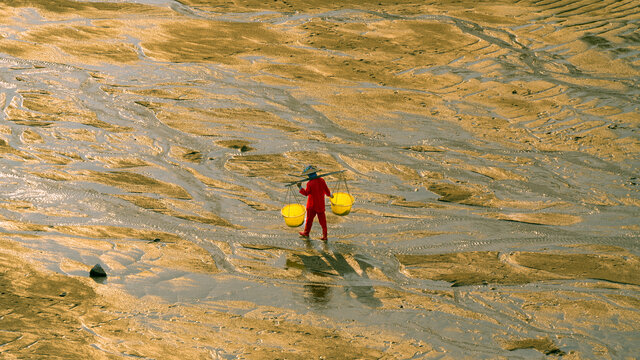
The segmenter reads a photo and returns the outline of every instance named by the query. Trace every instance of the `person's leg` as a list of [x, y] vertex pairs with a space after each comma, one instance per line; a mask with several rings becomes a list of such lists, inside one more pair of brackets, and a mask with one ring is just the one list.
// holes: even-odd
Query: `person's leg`
[[321, 226], [322, 227], [323, 235], [322, 239], [325, 240], [327, 240], [327, 235], [328, 233], [327, 228], [326, 217], [325, 212], [319, 212], [318, 214], [317, 212], [318, 219]]
[[307, 213], [305, 227], [303, 232], [300, 232], [300, 235], [305, 236], [309, 236], [313, 221], [316, 215], [315, 211], [312, 209], [307, 209]]

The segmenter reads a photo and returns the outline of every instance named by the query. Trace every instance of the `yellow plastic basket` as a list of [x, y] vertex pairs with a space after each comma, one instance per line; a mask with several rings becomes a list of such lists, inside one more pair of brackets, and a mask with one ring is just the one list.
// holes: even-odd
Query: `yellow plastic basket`
[[349, 213], [354, 202], [354, 197], [347, 193], [340, 192], [332, 194], [335, 195], [331, 199], [331, 208], [333, 213], [337, 215], [343, 216], [349, 214]]
[[301, 225], [304, 221], [306, 210], [302, 205], [293, 203], [295, 204], [288, 204], [282, 208], [281, 213], [284, 218], [286, 224], [290, 227], [297, 227]]

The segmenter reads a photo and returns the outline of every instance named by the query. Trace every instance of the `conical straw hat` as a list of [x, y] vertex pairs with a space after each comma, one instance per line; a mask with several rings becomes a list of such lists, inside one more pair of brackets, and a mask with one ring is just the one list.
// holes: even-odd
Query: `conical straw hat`
[[319, 169], [312, 165], [309, 165], [305, 167], [301, 174], [302, 175], [309, 175], [313, 173], [315, 173], [319, 171]]

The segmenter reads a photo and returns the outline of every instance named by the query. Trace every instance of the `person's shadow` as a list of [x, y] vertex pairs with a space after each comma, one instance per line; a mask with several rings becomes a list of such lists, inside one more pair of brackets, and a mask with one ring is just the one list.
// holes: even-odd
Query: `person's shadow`
[[[356, 259], [362, 270], [362, 275], [359, 275], [347, 261], [343, 255], [334, 251], [330, 252], [326, 247], [319, 255], [297, 255], [301, 260], [305, 269], [315, 274], [323, 276], [335, 276], [335, 272], [346, 281], [347, 285], [343, 287], [348, 291], [353, 293], [358, 301], [370, 307], [378, 307], [382, 305], [381, 301], [375, 297], [375, 290], [371, 285], [371, 281], [366, 274], [366, 269], [373, 267], [366, 262]], [[314, 304], [328, 304], [330, 297], [331, 289], [325, 285], [316, 283], [305, 285], [305, 288], [309, 294], [311, 299]]]

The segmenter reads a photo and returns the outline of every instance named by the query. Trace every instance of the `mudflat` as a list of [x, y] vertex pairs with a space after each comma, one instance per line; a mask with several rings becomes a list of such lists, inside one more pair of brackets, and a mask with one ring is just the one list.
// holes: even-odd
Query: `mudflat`
[[[639, 139], [640, 117], [640, 13], [637, 1], [318, 1], [133, 0], [129, 1], [16, 0], [0, 2], [0, 288], [0, 357], [4, 358], [307, 359], [311, 358], [404, 359], [414, 358], [477, 359], [559, 357], [574, 359], [634, 359], [640, 351]], [[333, 215], [328, 205], [329, 242], [320, 241], [319, 223], [314, 224], [310, 239], [298, 238], [299, 229], [287, 227], [279, 213], [287, 198], [286, 184], [308, 163], [326, 171], [346, 171], [327, 180], [332, 191], [347, 191], [357, 200], [348, 216]], [[88, 270], [101, 263], [108, 277], [93, 280]]]

